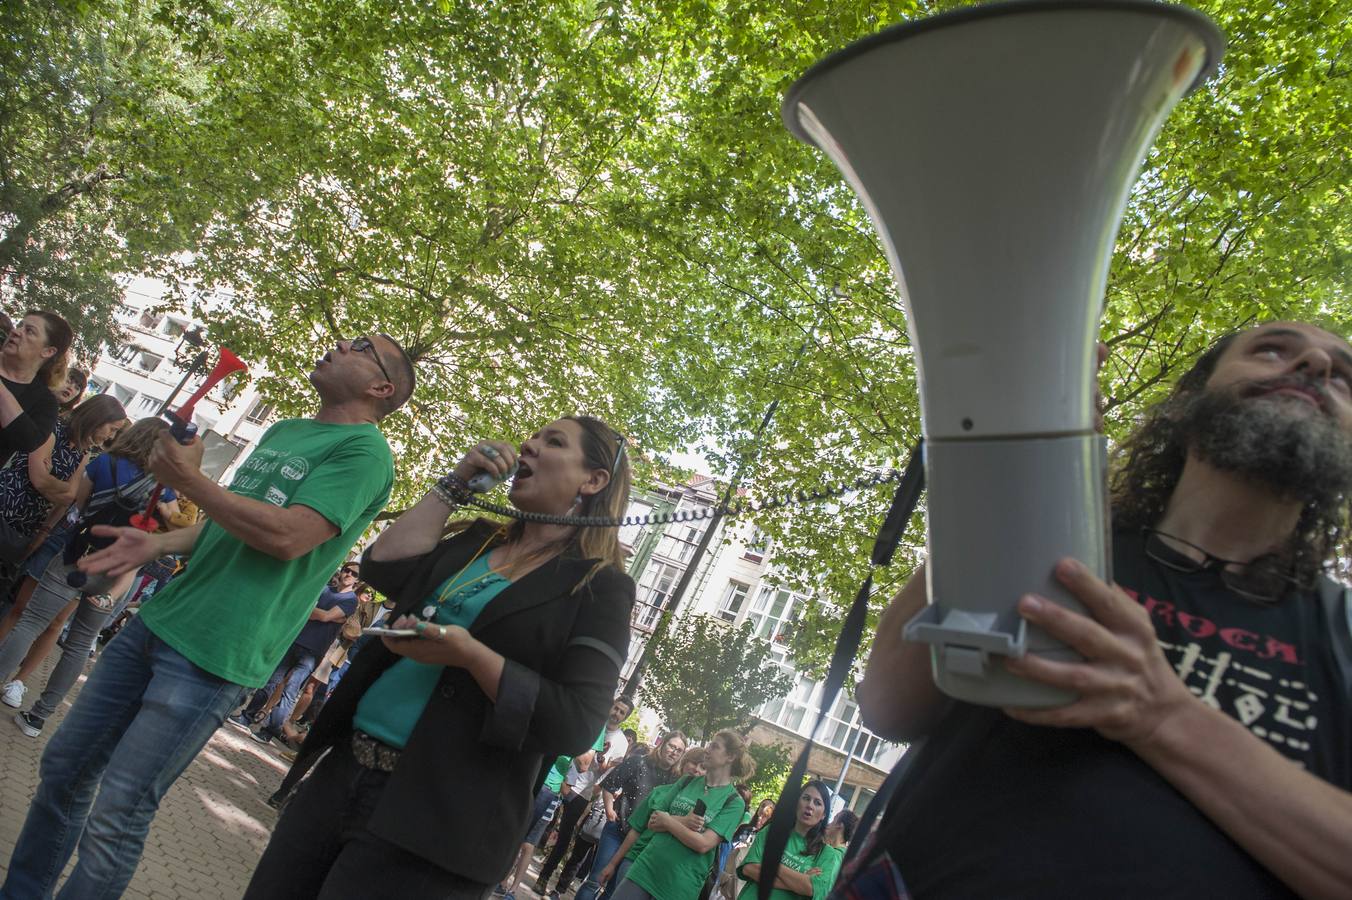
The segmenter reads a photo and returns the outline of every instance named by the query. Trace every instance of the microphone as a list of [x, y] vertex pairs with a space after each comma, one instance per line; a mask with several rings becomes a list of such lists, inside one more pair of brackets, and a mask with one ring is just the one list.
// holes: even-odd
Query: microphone
[[519, 464], [514, 463], [511, 469], [500, 478], [493, 474], [486, 471], [477, 473], [466, 481], [468, 487], [476, 493], [485, 493], [514, 476], [518, 470]]

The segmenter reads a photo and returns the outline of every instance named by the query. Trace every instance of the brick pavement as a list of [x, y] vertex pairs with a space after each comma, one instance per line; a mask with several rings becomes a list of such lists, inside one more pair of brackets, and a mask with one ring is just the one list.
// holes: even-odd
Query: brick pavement
[[[234, 900], [241, 896], [278, 814], [265, 804], [265, 799], [279, 784], [287, 766], [276, 747], [264, 747], [231, 726], [219, 730], [167, 794], [151, 827], [142, 861], [124, 897], [134, 900]], [[0, 704], [0, 760], [4, 760], [0, 789], [0, 873], [6, 868], [37, 783], [37, 767], [41, 751], [83, 684], [83, 678], [38, 739], [26, 738], [12, 721], [16, 710]], [[30, 683], [23, 708], [27, 709], [40, 691], [57, 656], [54, 652]]]
[[[243, 893], [278, 815], [264, 802], [280, 783], [288, 767], [276, 746], [263, 746], [228, 724], [220, 728], [167, 794], [152, 825], [141, 862], [123, 897], [134, 900], [237, 900]], [[12, 720], [17, 711], [0, 703], [0, 758], [4, 764], [0, 781], [0, 874], [5, 872], [37, 784], [37, 770], [40, 753], [84, 683], [84, 675], [55, 716], [47, 722], [39, 739], [26, 738]], [[29, 683], [23, 709], [31, 707], [60, 651], [53, 652]], [[518, 900], [537, 900], [530, 888], [542, 861], [537, 855], [517, 894]]]

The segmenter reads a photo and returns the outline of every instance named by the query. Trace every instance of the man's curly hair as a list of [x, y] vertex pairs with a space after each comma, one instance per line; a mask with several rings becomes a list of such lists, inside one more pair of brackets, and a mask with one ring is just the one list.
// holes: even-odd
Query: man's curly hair
[[[1199, 356], [1191, 369], [1178, 380], [1168, 398], [1149, 408], [1139, 426], [1116, 449], [1110, 490], [1114, 527], [1128, 529], [1153, 527], [1162, 517], [1184, 467], [1188, 449], [1188, 436], [1176, 413], [1194, 396], [1204, 390], [1221, 357], [1241, 332], [1231, 332], [1218, 339]], [[1342, 492], [1307, 500], [1289, 541], [1277, 562], [1290, 565], [1290, 571], [1304, 585], [1313, 585], [1318, 574], [1345, 570], [1352, 548], [1347, 527], [1352, 514], [1352, 498]]]

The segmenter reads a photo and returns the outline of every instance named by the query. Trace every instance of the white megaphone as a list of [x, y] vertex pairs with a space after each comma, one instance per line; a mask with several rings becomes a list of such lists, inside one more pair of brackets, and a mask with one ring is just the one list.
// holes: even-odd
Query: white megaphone
[[1058, 558], [1072, 555], [1106, 578], [1109, 564], [1104, 447], [1093, 427], [1096, 339], [1109, 264], [1125, 201], [1151, 141], [1176, 102], [1214, 70], [1223, 52], [1223, 36], [1210, 20], [1189, 8], [1145, 0], [1027, 1], [972, 7], [890, 28], [822, 60], [793, 85], [782, 108], [792, 133], [827, 152], [860, 197], [881, 237], [901, 293], [919, 377], [928, 494], [929, 606], [904, 630], [909, 639], [930, 643], [937, 687], [955, 698], [985, 705], [1047, 707], [1068, 703], [1074, 696], [1009, 674], [1000, 658], [1031, 653], [1070, 660], [1079, 656], [1017, 615], [1017, 597], [1031, 591], [1082, 611], [1051, 574]]

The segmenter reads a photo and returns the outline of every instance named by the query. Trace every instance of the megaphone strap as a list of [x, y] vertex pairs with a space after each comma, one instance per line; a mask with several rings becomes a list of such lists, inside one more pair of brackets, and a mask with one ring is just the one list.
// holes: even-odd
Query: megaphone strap
[[[853, 667], [866, 625], [872, 582], [871, 572], [859, 590], [846, 616], [835, 646], [824, 683], [819, 711], [804, 746], [789, 775], [768, 826], [757, 891], [758, 900], [769, 900], [784, 851], [797, 816], [797, 805], [810, 755], [817, 735], [833, 707], [840, 690]], [[872, 559], [874, 567], [890, 562], [896, 545], [900, 540], [919, 500], [924, 482], [923, 440], [913, 448], [891, 509], [875, 541]]]

